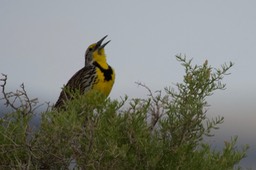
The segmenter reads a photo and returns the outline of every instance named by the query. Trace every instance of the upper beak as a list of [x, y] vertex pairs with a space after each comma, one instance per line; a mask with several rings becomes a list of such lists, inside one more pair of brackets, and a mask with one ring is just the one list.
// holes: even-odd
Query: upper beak
[[[110, 41], [110, 40], [103, 44], [102, 43], [107, 36], [108, 35], [105, 36], [100, 40], [96, 43], [95, 49], [99, 49], [99, 50], [104, 48]], [[102, 45], [101, 46], [101, 44], [102, 44]]]

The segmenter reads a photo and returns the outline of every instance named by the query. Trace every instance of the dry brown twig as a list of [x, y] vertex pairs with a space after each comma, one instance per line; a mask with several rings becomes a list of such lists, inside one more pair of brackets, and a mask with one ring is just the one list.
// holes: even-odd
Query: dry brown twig
[[0, 99], [0, 100], [4, 100], [4, 105], [5, 103], [6, 107], [10, 107], [16, 111], [22, 111], [22, 113], [23, 115], [32, 114], [37, 108], [41, 106], [42, 105], [38, 105], [38, 99], [36, 98], [30, 99], [25, 88], [24, 84], [23, 82], [20, 86], [21, 89], [20, 90], [16, 90], [16, 92], [8, 92], [6, 91], [7, 79], [8, 78], [6, 74], [2, 74], [3, 78], [0, 79], [0, 80], [2, 83], [0, 86], [2, 89], [3, 98], [2, 96]]

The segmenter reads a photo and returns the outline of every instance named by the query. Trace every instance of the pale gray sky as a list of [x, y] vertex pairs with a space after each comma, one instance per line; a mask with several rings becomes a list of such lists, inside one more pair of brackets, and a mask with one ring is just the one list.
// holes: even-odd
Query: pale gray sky
[[255, 122], [256, 118], [255, 110], [256, 92], [255, 64], [256, 60], [255, 54], [256, 44], [256, 1], [250, 0], [241, 1], [237, 0], [223, 0], [207, 1], [203, 0], [187, 1], [155, 1], [151, 0], [137, 1], [117, 1], [112, 0], [104, 1], [68, 1], [64, 0], [48, 1], [37, 1], [31, 0], [19, 1], [1, 0], [0, 5], [0, 73], [8, 74], [10, 90], [17, 89], [20, 83], [24, 82], [30, 94], [34, 97], [39, 97], [41, 102], [48, 101], [55, 102], [62, 87], [72, 75], [84, 65], [84, 52], [88, 46], [106, 35], [112, 42], [105, 47], [109, 64], [116, 69], [116, 80], [110, 98], [118, 98], [127, 94], [132, 97], [146, 97], [146, 91], [138, 87], [134, 82], [139, 81], [145, 83], [154, 90], [158, 90], [182, 80], [183, 69], [175, 59], [175, 54], [185, 54], [189, 58], [194, 58], [194, 64], [201, 64], [207, 59], [210, 65], [217, 67], [226, 62], [232, 61], [236, 65], [230, 70], [232, 74], [223, 80], [227, 85], [227, 90], [218, 92], [208, 100], [212, 106], [209, 112], [215, 115], [225, 115], [225, 122], [216, 137], [227, 140], [234, 135], [239, 135], [240, 143], [251, 143], [255, 157], [256, 126]]

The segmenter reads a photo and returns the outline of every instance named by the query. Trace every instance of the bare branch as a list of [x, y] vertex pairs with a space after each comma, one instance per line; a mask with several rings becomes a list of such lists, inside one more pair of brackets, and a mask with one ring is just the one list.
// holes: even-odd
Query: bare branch
[[3, 96], [0, 100], [4, 100], [5, 101], [4, 103], [6, 106], [7, 107], [9, 106], [16, 111], [21, 110], [23, 115], [32, 114], [34, 110], [41, 106], [42, 105], [38, 105], [37, 107], [38, 102], [38, 98], [30, 99], [25, 88], [25, 86], [23, 82], [20, 86], [21, 89], [20, 90], [16, 90], [16, 92], [6, 92], [7, 76], [6, 74], [2, 74], [3, 78], [1, 79], [0, 79], [3, 83], [4, 84], [0, 85], [2, 87], [2, 91]]
[[[18, 110], [18, 108], [14, 106], [14, 103], [9, 100], [10, 98], [16, 96], [11, 92], [6, 92], [5, 89], [7, 82], [7, 75], [2, 73], [2, 76], [5, 78], [0, 79], [1, 82], [2, 80], [3, 84], [1, 86], [2, 88], [3, 98], [0, 98], [0, 100], [5, 100], [5, 105], [8, 107], [9, 106], [15, 110]], [[14, 101], [15, 102], [17, 98], [15, 98]]]

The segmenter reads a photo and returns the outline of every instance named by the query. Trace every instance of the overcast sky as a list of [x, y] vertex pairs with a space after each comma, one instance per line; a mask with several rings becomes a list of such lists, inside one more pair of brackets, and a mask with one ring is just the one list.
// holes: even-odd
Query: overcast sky
[[256, 99], [255, 55], [256, 45], [256, 1], [221, 0], [209, 1], [202, 0], [186, 1], [155, 1], [151, 0], [137, 1], [84, 1], [66, 1], [62, 0], [50, 1], [19, 1], [1, 0], [0, 5], [0, 73], [8, 74], [9, 90], [17, 89], [23, 81], [31, 97], [38, 97], [40, 102], [49, 101], [53, 103], [57, 100], [61, 88], [75, 72], [84, 66], [84, 55], [86, 48], [106, 35], [111, 42], [106, 46], [106, 50], [108, 62], [116, 71], [116, 81], [110, 96], [112, 98], [118, 98], [127, 94], [131, 97], [146, 97], [146, 91], [138, 87], [134, 82], [138, 81], [146, 84], [154, 90], [160, 90], [182, 80], [184, 71], [175, 58], [175, 54], [184, 54], [189, 58], [193, 58], [193, 64], [201, 64], [207, 59], [210, 65], [218, 67], [226, 62], [232, 61], [236, 65], [229, 71], [233, 74], [226, 77], [223, 82], [227, 84], [227, 90], [218, 92], [208, 100], [211, 105], [209, 112], [213, 115], [221, 115], [225, 116], [225, 122], [221, 127], [221, 132], [215, 136], [227, 141], [232, 135], [238, 135], [240, 144], [250, 143], [252, 149], [249, 154], [255, 153], [256, 129], [255, 119]]

